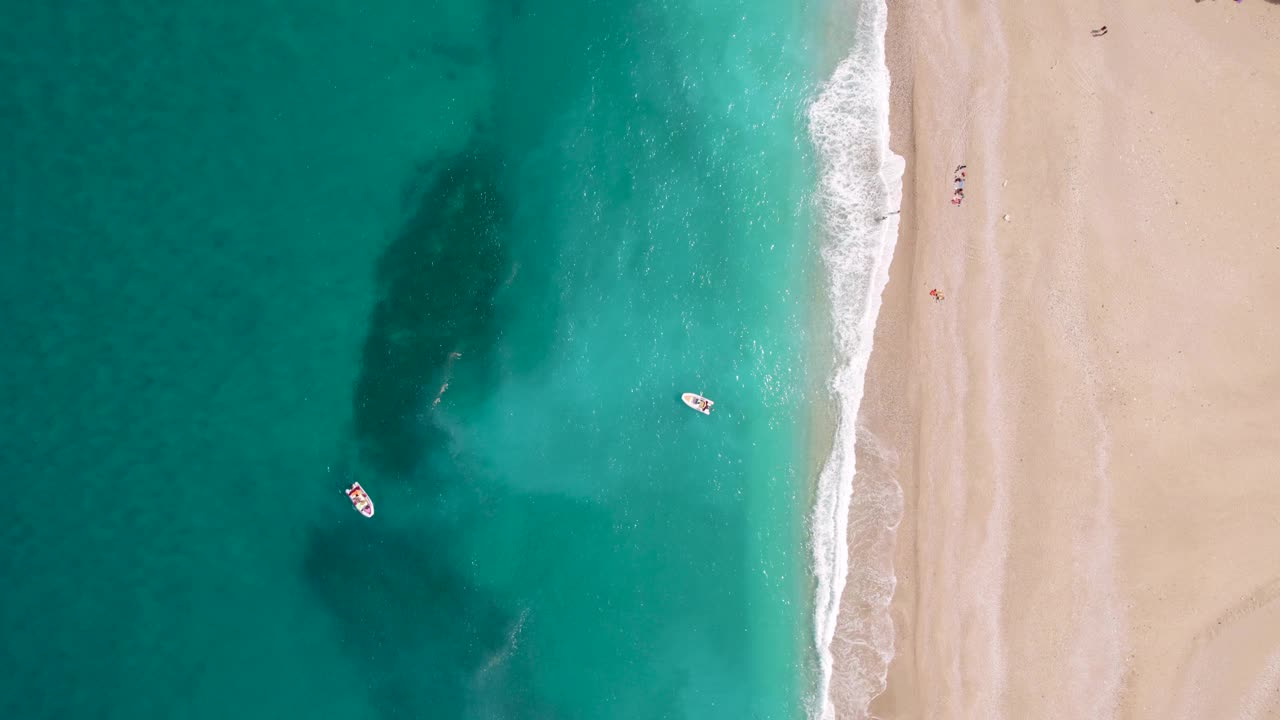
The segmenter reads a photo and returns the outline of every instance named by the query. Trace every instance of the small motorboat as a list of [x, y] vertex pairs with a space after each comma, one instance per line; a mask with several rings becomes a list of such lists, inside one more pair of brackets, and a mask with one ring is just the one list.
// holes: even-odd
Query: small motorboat
[[695, 393], [686, 392], [682, 394], [681, 399], [687, 406], [708, 416], [715, 402]]
[[352, 486], [345, 491], [355, 510], [365, 517], [370, 519], [374, 514], [374, 505], [371, 499], [361, 486], [359, 482], [355, 482]]

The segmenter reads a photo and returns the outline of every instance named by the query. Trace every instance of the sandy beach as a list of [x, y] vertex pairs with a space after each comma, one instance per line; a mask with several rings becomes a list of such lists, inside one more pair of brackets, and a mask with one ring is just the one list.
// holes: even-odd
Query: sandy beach
[[[859, 634], [870, 609], [853, 574], [843, 597], [831, 696], [840, 718], [1175, 718], [1280, 718], [1280, 325], [1267, 293], [1280, 289], [1280, 217], [1271, 183], [1280, 171], [1280, 6], [1262, 0], [1108, 3], [969, 1], [932, 7], [891, 0], [888, 58], [893, 81], [893, 149], [907, 159], [900, 237], [878, 323], [860, 419], [859, 474], [898, 482], [905, 506], [892, 554], [897, 583], [889, 609], [897, 637], [884, 691], [866, 708], [858, 686]], [[877, 562], [878, 545], [851, 536], [850, 564]], [[966, 164], [963, 205], [951, 205], [956, 166]]]

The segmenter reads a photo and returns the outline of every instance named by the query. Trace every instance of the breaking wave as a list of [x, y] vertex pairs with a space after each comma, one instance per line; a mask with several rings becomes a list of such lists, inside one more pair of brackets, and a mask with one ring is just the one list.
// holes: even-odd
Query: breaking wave
[[[839, 64], [808, 109], [809, 128], [819, 164], [817, 199], [824, 237], [822, 254], [828, 273], [836, 357], [830, 388], [836, 403], [837, 417], [832, 449], [819, 475], [815, 505], [810, 528], [816, 580], [815, 639], [820, 664], [818, 693], [811, 704], [810, 718], [833, 719], [833, 647], [842, 598], [849, 575], [850, 510], [859, 526], [877, 527], [881, 535], [891, 533], [901, 515], [901, 489], [890, 479], [854, 497], [856, 425], [876, 321], [898, 233], [898, 209], [902, 195], [903, 160], [889, 149], [889, 80], [884, 48], [887, 13], [885, 0], [867, 0], [858, 10], [852, 52]], [[896, 582], [889, 563], [870, 563], [857, 574], [858, 608], [865, 616], [845, 619], [855, 624], [857, 638], [844, 639], [854, 648], [838, 682], [843, 712], [865, 718], [867, 705], [882, 689], [895, 638], [887, 607]], [[874, 543], [883, 554], [885, 542]]]

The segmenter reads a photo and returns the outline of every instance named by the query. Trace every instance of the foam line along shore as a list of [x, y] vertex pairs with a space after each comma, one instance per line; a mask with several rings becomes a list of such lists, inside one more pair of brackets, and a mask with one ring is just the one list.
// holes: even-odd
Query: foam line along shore
[[884, 55], [887, 8], [883, 0], [873, 0], [840, 8], [836, 15], [849, 24], [849, 52], [838, 63], [808, 109], [809, 129], [817, 154], [819, 177], [816, 197], [821, 226], [822, 257], [825, 264], [835, 361], [829, 388], [836, 408], [830, 453], [820, 468], [810, 526], [816, 584], [814, 633], [820, 664], [819, 690], [810, 711], [813, 717], [832, 718], [836, 712], [831, 700], [835, 654], [845, 652], [846, 641], [836, 641], [837, 625], [841, 620], [841, 602], [852, 570], [857, 593], [868, 600], [855, 621], [862, 630], [856, 640], [865, 658], [840, 681], [845, 686], [883, 675], [894, 642], [886, 613], [894, 582], [891, 569], [866, 553], [886, 557], [890, 546], [883, 541], [875, 547], [850, 548], [847, 539], [852, 530], [874, 527], [887, 531], [895, 524], [901, 500], [892, 481], [873, 492], [855, 486], [857, 462], [857, 417], [879, 309], [898, 232], [903, 160], [889, 148], [889, 78]]

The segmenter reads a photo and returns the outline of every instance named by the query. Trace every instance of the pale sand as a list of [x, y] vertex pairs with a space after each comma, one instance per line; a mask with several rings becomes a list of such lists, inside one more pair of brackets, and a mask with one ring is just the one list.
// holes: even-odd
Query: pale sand
[[[899, 581], [891, 609], [898, 636], [886, 691], [870, 707], [876, 718], [1280, 719], [1280, 317], [1280, 26], [1280, 5], [1266, 2], [970, 0], [919, 7], [891, 0], [890, 61], [894, 79], [894, 150], [908, 158], [902, 234], [875, 340], [861, 420], [897, 464], [874, 463], [871, 444], [859, 449], [859, 472], [895, 471], [906, 501], [894, 558]], [[832, 696], [843, 719], [861, 717], [841, 689], [855, 652], [839, 652]], [[968, 163], [965, 205], [951, 207], [952, 168]], [[849, 585], [839, 636], [853, 635], [859, 597]], [[926, 296], [932, 286], [946, 292], [941, 304]], [[1104, 23], [1110, 32], [1094, 39], [1088, 31]]]

